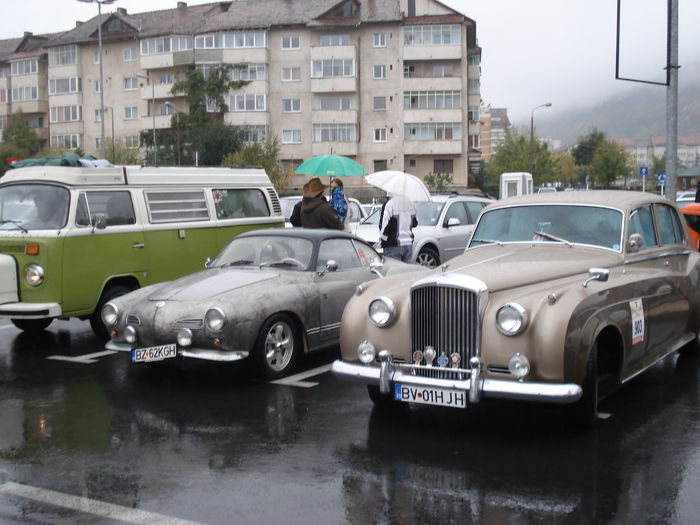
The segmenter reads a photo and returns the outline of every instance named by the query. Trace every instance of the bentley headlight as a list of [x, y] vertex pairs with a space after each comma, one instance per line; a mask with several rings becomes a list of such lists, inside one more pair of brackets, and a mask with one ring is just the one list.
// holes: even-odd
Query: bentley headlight
[[221, 331], [226, 323], [226, 317], [223, 311], [219, 307], [215, 307], [210, 309], [206, 312], [204, 320], [206, 326], [208, 330], [213, 332], [217, 332]]
[[187, 328], [181, 328], [177, 333], [177, 343], [181, 346], [186, 347], [192, 345], [192, 331]]
[[521, 379], [528, 375], [530, 371], [530, 364], [528, 359], [523, 355], [518, 353], [510, 359], [508, 368], [510, 373], [517, 378]]
[[378, 327], [385, 327], [391, 324], [395, 317], [396, 308], [392, 300], [386, 297], [379, 297], [371, 302], [369, 306], [369, 318], [374, 325]]
[[363, 342], [358, 345], [357, 352], [358, 357], [360, 361], [364, 364], [368, 364], [374, 361], [376, 351], [374, 345], [365, 339]]
[[101, 316], [103, 321], [105, 325], [111, 327], [117, 324], [119, 316], [119, 310], [114, 303], [108, 302], [103, 307], [101, 312]]
[[44, 271], [42, 267], [36, 264], [31, 264], [25, 268], [25, 278], [27, 283], [31, 286], [37, 286], [41, 284], [44, 280]]
[[521, 333], [527, 326], [527, 312], [522, 306], [516, 303], [506, 303], [498, 309], [496, 316], [496, 325], [498, 330], [503, 334], [507, 336], [515, 336]]

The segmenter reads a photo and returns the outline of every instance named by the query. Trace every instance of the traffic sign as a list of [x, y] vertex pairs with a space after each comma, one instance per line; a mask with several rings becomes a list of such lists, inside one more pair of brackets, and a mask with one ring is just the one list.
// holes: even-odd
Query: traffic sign
[[639, 168], [639, 171], [640, 175], [644, 176], [648, 175], [648, 167], [644, 166], [643, 166]]
[[660, 184], [664, 184], [666, 182], [666, 178], [665, 173], [659, 173], [656, 178], [658, 183]]

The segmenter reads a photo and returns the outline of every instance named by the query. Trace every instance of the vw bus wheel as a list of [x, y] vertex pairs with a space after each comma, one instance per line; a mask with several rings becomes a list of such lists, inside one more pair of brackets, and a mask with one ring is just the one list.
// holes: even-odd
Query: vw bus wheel
[[53, 319], [51, 318], [46, 318], [42, 319], [11, 319], [11, 321], [16, 327], [25, 332], [30, 333], [36, 333], [40, 332], [44, 330], [52, 323]]
[[106, 289], [103, 293], [94, 312], [89, 319], [91, 327], [96, 336], [102, 339], [109, 339], [109, 331], [102, 321], [101, 314], [102, 307], [108, 302], [118, 297], [128, 293], [133, 290], [125, 285], [115, 285]]
[[287, 315], [277, 314], [268, 319], [263, 325], [256, 344], [255, 354], [258, 365], [263, 375], [269, 379], [277, 379], [286, 376], [292, 368], [297, 357], [301, 343], [294, 323]]
[[425, 266], [429, 268], [434, 268], [440, 264], [439, 254], [433, 249], [428, 247], [423, 247], [416, 258], [416, 263]]

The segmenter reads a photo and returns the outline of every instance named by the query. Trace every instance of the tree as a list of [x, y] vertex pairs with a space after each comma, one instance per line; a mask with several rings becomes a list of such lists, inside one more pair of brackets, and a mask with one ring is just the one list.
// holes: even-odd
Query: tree
[[616, 178], [620, 176], [624, 177], [626, 188], [627, 179], [630, 175], [632, 171], [632, 165], [629, 156], [623, 147], [611, 141], [606, 141], [597, 147], [595, 155], [592, 160], [591, 166], [591, 173], [594, 177], [597, 185], [601, 185], [607, 188], [611, 187]]
[[576, 186], [580, 177], [580, 172], [575, 163], [573, 156], [565, 153], [552, 154], [552, 159], [556, 175], [555, 176], [557, 181], [559, 181], [568, 186]]
[[425, 182], [429, 189], [435, 192], [444, 192], [453, 182], [453, 178], [451, 174], [447, 173], [440, 173], [434, 174], [431, 172], [424, 177]]
[[118, 142], [113, 145], [110, 143], [107, 149], [108, 155], [108, 159], [112, 164], [119, 165], [138, 165], [141, 163], [139, 151], [140, 150], [128, 148], [123, 144]]
[[7, 126], [3, 132], [3, 142], [14, 144], [20, 149], [25, 151], [28, 156], [33, 156], [41, 149], [43, 142], [32, 129], [28, 127], [26, 119], [21, 110], [11, 115]]
[[0, 143], [0, 175], [4, 174], [9, 168], [8, 158], [25, 158], [27, 155], [25, 151], [13, 144], [6, 144]]
[[266, 172], [278, 193], [285, 189], [292, 174], [292, 169], [283, 170], [278, 158], [280, 149], [278, 137], [268, 138], [264, 144], [251, 144], [244, 147], [241, 151], [229, 154], [224, 157], [222, 163], [224, 165], [253, 166], [261, 166]]
[[572, 150], [572, 155], [577, 165], [582, 166], [589, 166], [592, 164], [597, 148], [603, 144], [606, 139], [604, 133], [595, 128], [587, 135], [579, 138], [577, 145]]
[[536, 139], [531, 143], [529, 138], [519, 134], [515, 129], [507, 129], [505, 140], [487, 167], [488, 173], [495, 178], [496, 184], [501, 174], [505, 172], [533, 172], [534, 183], [539, 184], [556, 181], [556, 171], [551, 154], [545, 144]]

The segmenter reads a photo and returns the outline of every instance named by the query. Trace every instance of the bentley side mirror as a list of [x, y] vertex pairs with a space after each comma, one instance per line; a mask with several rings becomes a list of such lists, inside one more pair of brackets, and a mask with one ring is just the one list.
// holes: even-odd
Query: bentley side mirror
[[590, 277], [581, 285], [585, 288], [587, 288], [589, 283], [593, 281], [607, 282], [609, 278], [609, 273], [610, 273], [608, 269], [600, 268], [590, 268], [588, 272]]
[[629, 236], [627, 245], [628, 247], [628, 252], [633, 253], [639, 251], [643, 247], [644, 243], [644, 239], [642, 235], [638, 233], [635, 233]]

